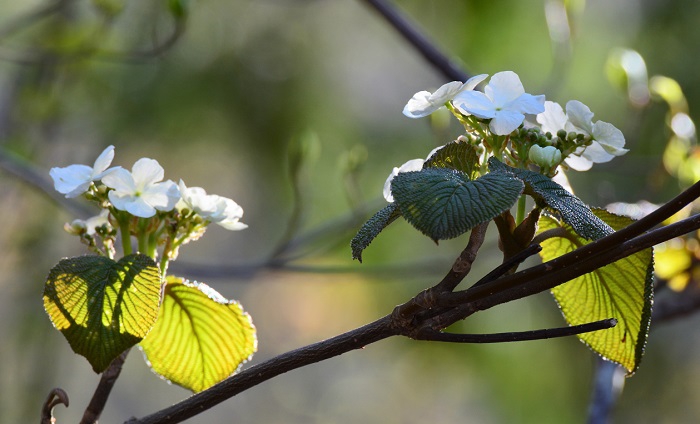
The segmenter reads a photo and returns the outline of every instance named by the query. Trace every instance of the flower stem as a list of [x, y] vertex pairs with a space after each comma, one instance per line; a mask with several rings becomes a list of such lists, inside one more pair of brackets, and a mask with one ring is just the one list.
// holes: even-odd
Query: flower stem
[[516, 226], [523, 222], [523, 221], [525, 217], [526, 201], [526, 197], [525, 195], [521, 195], [518, 201], [518, 203], [516, 215]]
[[119, 228], [121, 235], [122, 247], [124, 256], [130, 255], [132, 252], [131, 240], [130, 227], [130, 220], [128, 215], [118, 214], [117, 219], [119, 224]]

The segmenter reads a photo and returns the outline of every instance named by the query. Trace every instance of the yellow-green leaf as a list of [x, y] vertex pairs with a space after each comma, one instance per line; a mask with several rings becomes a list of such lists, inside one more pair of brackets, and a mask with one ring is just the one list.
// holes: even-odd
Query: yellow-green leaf
[[50, 272], [45, 285], [44, 296], [44, 307], [55, 327], [62, 332], [75, 352], [87, 358], [95, 372], [99, 373], [105, 370], [111, 361], [125, 350], [139, 342], [148, 332], [156, 321], [160, 301], [161, 279], [158, 267], [149, 257], [140, 254], [128, 255], [117, 262], [102, 256], [83, 256], [61, 260]]
[[[605, 358], [624, 366], [630, 375], [635, 372], [639, 365], [645, 348], [651, 317], [653, 270], [653, 251], [649, 248], [556, 287], [551, 291], [569, 325], [577, 325], [615, 317], [618, 323], [614, 328], [582, 334], [578, 337], [593, 350]], [[543, 260], [547, 261], [572, 251], [589, 242], [576, 234], [571, 227], [545, 215], [539, 221], [539, 232], [560, 227], [566, 228], [568, 235], [563, 238], [553, 238], [543, 241], [541, 255]], [[606, 211], [593, 209], [593, 212], [616, 231], [634, 222], [630, 218], [614, 215]]]
[[224, 299], [218, 292], [205, 284], [189, 281], [173, 276], [167, 278], [161, 310], [156, 325], [148, 335], [140, 344], [147, 361], [154, 371], [166, 379], [194, 392], [202, 391], [232, 375], [257, 349], [256, 331], [251, 318], [237, 301]]

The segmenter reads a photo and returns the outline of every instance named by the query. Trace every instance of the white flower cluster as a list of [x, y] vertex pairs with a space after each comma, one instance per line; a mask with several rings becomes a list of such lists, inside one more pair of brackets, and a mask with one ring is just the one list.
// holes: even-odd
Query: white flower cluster
[[[489, 76], [484, 74], [470, 78], [466, 83], [456, 81], [445, 84], [433, 93], [422, 91], [415, 94], [404, 107], [403, 114], [410, 118], [425, 117], [445, 106], [464, 124], [468, 134], [476, 134], [473, 140], [482, 141], [493, 154], [496, 149], [488, 144], [489, 139], [497, 139], [496, 146], [511, 146], [511, 153], [498, 152], [506, 158], [517, 159], [512, 165], [525, 166], [529, 163], [539, 166], [542, 173], [552, 176], [556, 173], [556, 168], [563, 163], [571, 169], [582, 171], [590, 169], [593, 163], [609, 162], [613, 157], [625, 154], [628, 150], [624, 148], [625, 140], [621, 131], [609, 123], [601, 121], [593, 122], [593, 114], [587, 106], [576, 100], [568, 101], [565, 112], [557, 102], [545, 101], [545, 95], [533, 95], [526, 93], [518, 75], [510, 70], [494, 74], [482, 92], [473, 90]], [[394, 201], [391, 192], [391, 182], [398, 173], [421, 170], [424, 160], [415, 158], [394, 169], [384, 184], [384, 197], [390, 202]]]
[[[204, 220], [215, 223], [229, 230], [240, 230], [248, 227], [239, 221], [243, 214], [243, 209], [231, 199], [215, 195], [208, 195], [205, 190], [199, 187], [187, 188], [181, 179], [179, 185], [170, 180], [164, 181], [164, 170], [156, 160], [147, 158], [139, 159], [133, 166], [131, 172], [119, 166], [109, 168], [114, 157], [114, 146], [109, 146], [99, 156], [92, 167], [85, 165], [71, 165], [63, 168], [55, 167], [49, 171], [54, 183], [55, 189], [70, 199], [88, 193], [97, 193], [100, 188], [96, 183], [101, 181], [111, 206], [118, 211], [125, 211], [134, 216], [142, 218], [150, 218], [156, 215], [157, 211], [167, 212], [176, 209], [180, 211], [186, 208], [193, 211]], [[95, 220], [89, 221], [85, 225], [88, 231], [94, 231], [94, 222], [103, 222]], [[80, 227], [84, 222], [73, 222]]]

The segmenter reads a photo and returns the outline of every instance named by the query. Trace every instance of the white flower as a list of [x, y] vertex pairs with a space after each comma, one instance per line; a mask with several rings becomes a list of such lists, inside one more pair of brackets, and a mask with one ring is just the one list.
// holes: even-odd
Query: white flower
[[562, 107], [557, 103], [549, 101], [545, 102], [545, 111], [537, 116], [537, 122], [541, 125], [542, 131], [554, 134], [561, 130], [583, 134], [593, 141], [589, 146], [581, 146], [571, 155], [565, 159], [566, 164], [573, 169], [579, 171], [585, 171], [591, 168], [593, 163], [602, 163], [610, 161], [613, 157], [625, 154], [628, 150], [623, 148], [625, 141], [623, 133], [611, 124], [602, 121], [592, 122], [593, 114], [587, 106], [573, 99], [566, 104], [566, 114]]
[[86, 192], [89, 188], [91, 183], [101, 179], [106, 175], [121, 167], [115, 167], [107, 169], [114, 157], [114, 146], [110, 145], [99, 155], [92, 168], [86, 165], [76, 164], [61, 168], [55, 167], [50, 170], [50, 175], [54, 181], [55, 189], [67, 198], [74, 198]]
[[117, 169], [102, 178], [103, 183], [113, 189], [107, 194], [115, 209], [124, 210], [136, 216], [146, 218], [154, 216], [157, 210], [168, 211], [172, 209], [180, 198], [179, 188], [171, 179], [160, 183], [164, 176], [164, 170], [155, 159], [142, 158], [135, 163], [131, 173], [123, 168]]
[[422, 169], [425, 160], [421, 159], [413, 159], [408, 161], [399, 167], [394, 167], [391, 173], [386, 180], [383, 190], [383, 194], [385, 198], [389, 203], [394, 202], [393, 196], [391, 192], [391, 183], [394, 178], [400, 173], [404, 172], [419, 171]]
[[544, 95], [535, 96], [525, 93], [523, 86], [517, 74], [511, 71], [505, 71], [494, 74], [482, 93], [477, 91], [464, 91], [455, 96], [453, 103], [462, 113], [471, 114], [482, 119], [491, 119], [489, 127], [494, 134], [501, 135], [509, 134], [523, 123], [526, 114], [536, 114], [544, 112]]
[[215, 223], [229, 230], [241, 230], [249, 227], [239, 221], [243, 214], [243, 209], [236, 202], [231, 199], [216, 195], [209, 195], [203, 188], [197, 187], [187, 187], [182, 179], [179, 183], [179, 188], [181, 195], [181, 201], [177, 204], [178, 209], [182, 209], [186, 207], [190, 208], [203, 218]]
[[464, 91], [471, 91], [481, 82], [489, 76], [486, 74], [482, 74], [473, 77], [463, 84], [459, 81], [454, 81], [443, 85], [433, 93], [426, 91], [421, 91], [413, 95], [406, 105], [403, 110], [403, 114], [410, 118], [419, 118], [427, 116], [444, 106], [448, 102], [452, 100], [456, 95]]
[[549, 146], [541, 147], [537, 145], [533, 145], [530, 149], [528, 155], [530, 160], [542, 168], [551, 168], [560, 164], [562, 159], [561, 151], [553, 146]]

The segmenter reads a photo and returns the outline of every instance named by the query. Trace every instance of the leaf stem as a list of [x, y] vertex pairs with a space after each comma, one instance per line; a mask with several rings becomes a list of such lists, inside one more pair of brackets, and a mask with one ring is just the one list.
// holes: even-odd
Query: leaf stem
[[100, 416], [105, 406], [110, 393], [120, 374], [123, 365], [130, 349], [129, 348], [110, 363], [109, 367], [103, 372], [99, 383], [88, 406], [85, 411], [80, 424], [92, 424], [97, 423]]

